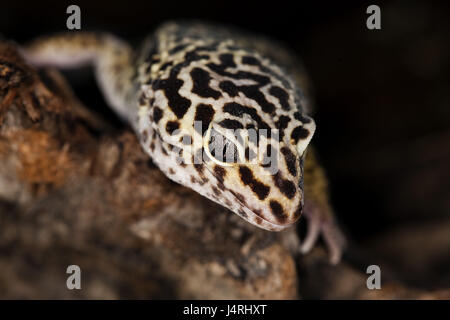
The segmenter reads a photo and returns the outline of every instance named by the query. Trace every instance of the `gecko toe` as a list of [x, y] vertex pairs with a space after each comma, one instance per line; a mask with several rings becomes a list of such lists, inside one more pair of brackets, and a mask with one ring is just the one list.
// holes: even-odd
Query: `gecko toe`
[[314, 246], [317, 241], [320, 234], [321, 224], [319, 217], [317, 214], [313, 214], [308, 220], [308, 227], [306, 236], [300, 248], [300, 252], [304, 254], [309, 252]]
[[327, 247], [329, 251], [329, 259], [331, 264], [335, 265], [340, 262], [342, 255], [346, 245], [345, 237], [337, 225], [333, 222], [323, 224], [321, 230], [322, 228], [322, 234]]
[[334, 219], [332, 214], [325, 209], [312, 203], [308, 203], [306, 207], [305, 214], [308, 220], [308, 225], [307, 234], [300, 248], [300, 252], [304, 254], [310, 251], [316, 243], [321, 234], [329, 253], [329, 262], [334, 265], [340, 262], [346, 243], [345, 237]]

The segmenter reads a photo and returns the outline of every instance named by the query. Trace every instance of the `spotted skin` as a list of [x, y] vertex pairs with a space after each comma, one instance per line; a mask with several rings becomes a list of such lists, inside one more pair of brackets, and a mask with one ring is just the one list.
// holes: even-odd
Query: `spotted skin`
[[[282, 230], [297, 221], [305, 206], [304, 186], [305, 182], [304, 164], [307, 148], [315, 130], [315, 122], [309, 115], [311, 108], [304, 75], [300, 66], [288, 51], [266, 39], [234, 29], [194, 22], [169, 23], [163, 25], [147, 38], [140, 49], [135, 51], [124, 42], [108, 34], [92, 33], [69, 33], [38, 39], [23, 49], [24, 57], [37, 66], [57, 66], [65, 68], [89, 64], [94, 65], [99, 84], [109, 104], [121, 117], [131, 125], [139, 137], [143, 148], [157, 166], [171, 179], [190, 188], [227, 208], [258, 227], [273, 231]], [[241, 143], [227, 136], [226, 129], [255, 130], [265, 129], [269, 136], [258, 136], [258, 143], [249, 143], [243, 154], [226, 148], [239, 163], [222, 163], [204, 142], [219, 136], [225, 136], [229, 147]], [[331, 242], [327, 245], [332, 249], [333, 262], [338, 262], [343, 246], [342, 238], [329, 211], [313, 210], [320, 219], [309, 219], [316, 222], [312, 229], [329, 230]], [[308, 235], [305, 244], [315, 242], [316, 233]], [[315, 198], [306, 202], [315, 209]], [[324, 199], [317, 197], [320, 201], [329, 201], [326, 195]], [[201, 121], [201, 128], [193, 124]], [[251, 161], [261, 155], [258, 161]]]

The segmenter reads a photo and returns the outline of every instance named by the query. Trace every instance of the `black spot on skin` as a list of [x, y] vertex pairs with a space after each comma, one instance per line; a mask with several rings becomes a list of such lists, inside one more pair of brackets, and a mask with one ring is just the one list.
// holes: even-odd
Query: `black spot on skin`
[[191, 105], [191, 101], [183, 97], [179, 94], [179, 90], [184, 82], [172, 75], [167, 79], [160, 80], [154, 82], [153, 87], [154, 90], [163, 90], [166, 97], [168, 101], [168, 105], [169, 107], [179, 119], [183, 118], [183, 117], [188, 110]]
[[238, 90], [244, 94], [247, 97], [257, 102], [261, 107], [263, 111], [269, 114], [273, 114], [275, 110], [275, 106], [271, 103], [267, 101], [264, 95], [259, 89], [270, 82], [270, 78], [264, 75], [259, 74], [245, 71], [239, 71], [235, 73], [229, 72], [224, 69], [230, 67], [234, 67], [234, 62], [228, 60], [228, 58], [221, 58], [221, 64], [208, 63], [206, 66], [216, 73], [222, 76], [240, 80], [245, 79], [253, 80], [258, 84], [254, 85], [249, 85], [237, 86]]
[[261, 64], [260, 62], [257, 58], [250, 56], [245, 56], [242, 58], [242, 62], [243, 64], [259, 66]]
[[227, 48], [228, 50], [235, 51], [241, 49], [237, 46], [233, 45], [228, 45]]
[[283, 89], [277, 86], [272, 86], [269, 91], [270, 94], [278, 99], [281, 105], [284, 110], [290, 110], [290, 106], [288, 102], [289, 96], [287, 92]]
[[227, 199], [224, 200], [224, 201], [226, 205], [226, 206], [231, 207], [232, 205], [231, 201]]
[[163, 112], [160, 108], [155, 106], [154, 108], [153, 106], [153, 121], [157, 124], [163, 116]]
[[179, 45], [178, 45], [173, 48], [169, 51], [169, 54], [172, 55], [178, 52], [179, 52], [184, 49], [189, 45], [187, 44], [181, 44]]
[[263, 221], [260, 217], [255, 217], [255, 221], [258, 225], [262, 224], [262, 220]]
[[185, 54], [185, 62], [180, 63], [184, 66], [188, 66], [191, 62], [200, 60], [205, 59], [209, 59], [209, 55], [206, 54], [200, 55], [194, 50], [195, 51], [190, 51]]
[[198, 180], [192, 175], [191, 174], [190, 179], [191, 183], [196, 184], [198, 183]]
[[296, 145], [300, 139], [304, 139], [308, 137], [310, 133], [309, 130], [306, 129], [301, 126], [299, 126], [294, 129], [291, 134], [291, 139], [293, 139]]
[[275, 123], [276, 127], [279, 129], [279, 133], [281, 140], [284, 136], [284, 129], [286, 129], [290, 121], [290, 117], [283, 115], [281, 115], [277, 121]]
[[223, 183], [224, 179], [226, 176], [226, 170], [222, 167], [218, 165], [217, 164], [214, 168], [214, 172], [215, 176], [219, 181]]
[[206, 46], [200, 46], [196, 47], [195, 51], [213, 51], [217, 50], [217, 47], [218, 43], [213, 43], [213, 44]]
[[221, 195], [221, 191], [217, 188], [214, 186], [212, 186], [212, 189], [214, 193], [216, 196], [220, 196]]
[[175, 174], [175, 170], [171, 168], [169, 168], [168, 171], [168, 173], [172, 175]]
[[155, 145], [153, 141], [151, 142], [149, 147], [151, 151], [154, 151], [155, 147]]
[[203, 163], [199, 164], [194, 163], [194, 165], [193, 163], [194, 167], [199, 174], [202, 175], [203, 175], [204, 165]]
[[254, 178], [253, 172], [247, 167], [243, 166], [240, 166], [239, 169], [240, 178], [244, 185], [248, 185], [252, 190], [258, 197], [260, 200], [264, 200], [267, 196], [269, 194], [270, 188]]
[[223, 95], [218, 91], [212, 89], [209, 85], [211, 79], [210, 74], [206, 71], [200, 68], [194, 68], [190, 73], [193, 81], [193, 85], [192, 92], [202, 97], [207, 98], [213, 98], [217, 100]]
[[211, 197], [217, 201], [221, 200], [220, 199], [219, 197], [214, 194], [209, 194], [210, 196]]
[[295, 156], [290, 149], [286, 147], [282, 147], [281, 150], [282, 153], [285, 159], [285, 160], [288, 170], [293, 177], [297, 176], [296, 162], [296, 158]]
[[147, 104], [146, 103], [147, 100], [143, 91], [139, 97], [139, 105], [143, 106]]
[[252, 85], [248, 86], [240, 86], [239, 89], [245, 96], [255, 101], [260, 105], [262, 110], [266, 113], [271, 114], [273, 114], [275, 110], [275, 106], [271, 103], [267, 101], [263, 93], [260, 91], [259, 86], [255, 85]]
[[273, 174], [273, 179], [277, 188], [285, 195], [290, 199], [291, 199], [295, 196], [296, 192], [295, 184], [291, 181], [283, 178], [281, 173], [278, 171], [274, 176]]
[[179, 122], [177, 121], [168, 121], [166, 125], [166, 131], [171, 135], [172, 135], [174, 131], [179, 129]]
[[238, 87], [232, 82], [227, 80], [219, 83], [219, 88], [225, 92], [231, 97], [233, 97], [237, 96], [239, 92]]
[[148, 133], [145, 129], [143, 132], [142, 130], [141, 137], [142, 135], [142, 140], [144, 143], [147, 142], [148, 138]]
[[287, 217], [286, 216], [284, 212], [284, 210], [282, 206], [279, 202], [275, 200], [271, 200], [269, 204], [270, 204], [271, 210], [278, 222], [282, 223], [285, 222]]
[[294, 114], [294, 118], [306, 124], [311, 122], [311, 119], [303, 116], [300, 112], [295, 112]]
[[229, 53], [225, 53], [220, 55], [219, 58], [223, 67], [227, 68], [228, 67], [235, 68], [236, 66], [236, 65], [233, 59], [233, 55]]
[[238, 212], [238, 214], [244, 218], [247, 218], [247, 214], [246, 213], [243, 209], [239, 209]]
[[179, 159], [178, 161], [179, 165], [183, 168], [185, 168], [188, 166], [186, 165], [188, 164], [184, 163], [184, 159]]
[[252, 209], [252, 213], [253, 212], [257, 215], [261, 217], [262, 217], [262, 213], [261, 210], [257, 209]]
[[218, 181], [217, 185], [221, 191], [223, 191], [227, 190], [224, 184], [223, 183], [223, 182]]
[[184, 97], [179, 94], [179, 90], [184, 83], [185, 82], [177, 78], [180, 71], [184, 68], [188, 66], [194, 61], [210, 58], [208, 55], [199, 55], [194, 51], [190, 51], [185, 54], [184, 61], [172, 67], [168, 79], [157, 79], [151, 82], [153, 90], [162, 90], [167, 98], [169, 107], [179, 119], [183, 118], [183, 117], [188, 110], [191, 105], [191, 101]]
[[201, 132], [197, 126], [195, 126], [196, 131], [203, 135], [205, 133], [209, 126], [210, 122], [211, 122], [215, 112], [214, 111], [213, 107], [210, 105], [202, 104], [198, 104], [196, 108], [195, 116], [194, 117], [194, 121], [200, 121], [202, 125], [201, 128]]
[[256, 122], [257, 122], [259, 130], [260, 129], [267, 129], [269, 130], [270, 128], [268, 124], [264, 122], [258, 114], [256, 109], [252, 107], [247, 107], [240, 104], [233, 102], [229, 102], [231, 103], [226, 103], [223, 108], [223, 111], [237, 117], [242, 117], [244, 113], [245, 114], [247, 114]]
[[163, 71], [173, 64], [173, 63], [174, 62], [170, 61], [165, 63], [160, 67], [160, 71]]
[[260, 74], [244, 71], [239, 71], [235, 73], [225, 71], [225, 70], [227, 66], [223, 65], [220, 65], [212, 63], [208, 63], [207, 66], [209, 68], [213, 71], [220, 75], [234, 79], [238, 80], [247, 79], [252, 80], [258, 83], [260, 85], [257, 87], [263, 86], [269, 83], [270, 82], [270, 78], [266, 76]]
[[239, 121], [230, 119], [225, 119], [218, 123], [218, 124], [224, 128], [229, 129], [237, 130], [238, 129], [242, 129], [244, 128], [242, 124]]
[[246, 205], [246, 200], [245, 196], [237, 192], [234, 192], [230, 190], [230, 191], [239, 201], [241, 203], [245, 205]]
[[207, 178], [203, 176], [202, 175], [200, 184], [203, 185], [209, 182], [209, 178], [208, 180]]
[[281, 130], [286, 129], [290, 121], [290, 117], [283, 115], [281, 115], [277, 121], [276, 120], [276, 124], [275, 122], [277, 128]]

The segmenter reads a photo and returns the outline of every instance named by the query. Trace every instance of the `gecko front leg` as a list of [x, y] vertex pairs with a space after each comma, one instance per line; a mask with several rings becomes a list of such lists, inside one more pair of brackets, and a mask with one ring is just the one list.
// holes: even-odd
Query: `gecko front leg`
[[306, 196], [304, 209], [303, 213], [308, 221], [308, 227], [306, 236], [301, 246], [300, 250], [303, 254], [309, 252], [313, 247], [321, 234], [330, 254], [330, 261], [333, 265], [339, 262], [346, 243], [345, 237], [336, 223], [333, 209], [330, 204], [328, 182], [325, 171], [322, 166], [318, 162], [315, 149], [310, 146], [306, 155], [304, 171], [305, 187], [305, 192]]

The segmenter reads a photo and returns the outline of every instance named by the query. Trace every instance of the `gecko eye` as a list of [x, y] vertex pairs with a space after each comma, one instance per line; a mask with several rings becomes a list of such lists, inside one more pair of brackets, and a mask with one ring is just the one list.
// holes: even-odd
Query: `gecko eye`
[[216, 130], [212, 128], [210, 138], [208, 145], [210, 155], [216, 160], [222, 163], [231, 164], [238, 163], [239, 159], [239, 155], [238, 153], [237, 146], [230, 140]]
[[228, 132], [230, 130], [221, 130], [221, 128], [215, 128], [211, 126], [208, 130], [205, 139], [205, 143], [204, 147], [205, 151], [210, 158], [215, 162], [223, 166], [231, 166], [241, 162], [242, 157], [240, 155], [240, 150], [238, 145], [237, 140], [232, 131]]

